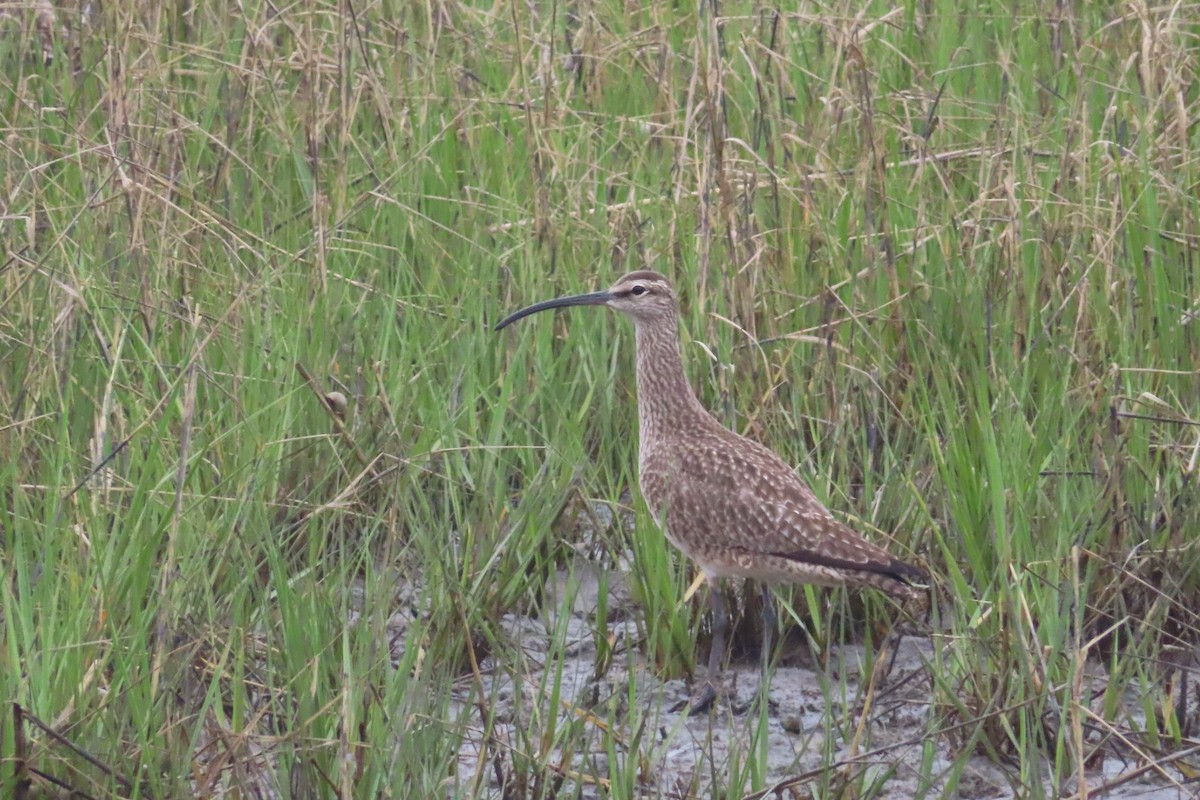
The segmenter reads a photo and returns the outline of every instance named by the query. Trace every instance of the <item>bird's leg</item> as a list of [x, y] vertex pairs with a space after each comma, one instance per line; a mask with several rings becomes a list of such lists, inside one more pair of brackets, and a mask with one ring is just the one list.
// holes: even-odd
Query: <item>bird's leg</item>
[[777, 616], [772, 593], [768, 585], [764, 582], [761, 587], [762, 593], [762, 607], [761, 611], [762, 639], [760, 656], [761, 662], [761, 670], [759, 692], [759, 700], [769, 709], [770, 701], [771, 671], [773, 658], [772, 643], [777, 624]]
[[768, 585], [764, 581], [761, 585], [761, 614], [762, 636], [760, 652], [760, 681], [758, 690], [754, 698], [741, 706], [734, 706], [732, 710], [736, 716], [749, 711], [754, 705], [756, 700], [761, 704], [761, 708], [769, 711], [771, 707], [770, 692], [773, 657], [772, 642], [777, 624], [777, 618], [773, 596]]
[[721, 684], [721, 664], [726, 647], [729, 622], [719, 581], [713, 578], [708, 578], [710, 601], [713, 617], [713, 629], [707, 671], [704, 681], [698, 685], [689, 700], [673, 706], [670, 711], [686, 711], [687, 715], [701, 713], [709, 709], [717, 698]]
[[729, 625], [729, 621], [719, 581], [709, 580], [710, 596], [713, 614], [713, 635], [709, 657], [707, 677], [708, 682], [715, 687], [720, 682], [720, 666], [724, 656], [727, 640]]
[[721, 684], [721, 663], [724, 657], [728, 637], [729, 621], [720, 582], [714, 579], [708, 579], [710, 598], [713, 615], [713, 629], [706, 678], [703, 684], [697, 688], [689, 702], [688, 714], [701, 713], [709, 709], [718, 696]]
[[772, 594], [768, 585], [764, 583], [762, 587], [762, 645], [761, 656], [764, 678], [771, 661], [772, 654], [771, 650], [773, 634], [777, 625], [777, 617]]

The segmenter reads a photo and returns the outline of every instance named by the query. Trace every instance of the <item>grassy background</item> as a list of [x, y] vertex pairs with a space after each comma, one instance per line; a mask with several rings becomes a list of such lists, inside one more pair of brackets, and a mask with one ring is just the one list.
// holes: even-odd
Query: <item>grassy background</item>
[[[365, 2], [10, 4], [0, 10], [0, 646], [0, 694], [109, 765], [117, 779], [6, 712], [0, 735], [0, 791], [19, 789], [16, 758], [91, 794], [213, 795], [273, 784], [287, 796], [473, 796], [487, 792], [494, 765], [512, 796], [633, 795], [651, 762], [637, 686], [583, 718], [559, 715], [557, 662], [568, 642], [553, 626], [543, 675], [499, 622], [505, 612], [538, 614], [548, 579], [585, 557], [609, 569], [631, 552], [640, 641], [619, 659], [644, 657], [666, 678], [689, 671], [702, 607], [675, 608], [690, 573], [645, 518], [588, 536], [574, 522], [591, 501], [636, 508], [631, 328], [586, 309], [490, 333], [505, 311], [557, 294], [601, 287], [625, 271], [651, 265], [680, 284], [686, 362], [703, 400], [723, 422], [781, 451], [839, 514], [930, 570], [937, 599], [931, 746], [953, 727], [951, 780], [972, 753], [990, 754], [1034, 795], [1073, 777], [1116, 730], [1154, 757], [1194, 747], [1178, 671], [1200, 632], [1199, 455], [1200, 27], [1196, 4], [1011, 2], [801, 3], [786, 12], [748, 4]], [[792, 595], [819, 638], [857, 637], [895, 615], [879, 598], [799, 590]], [[533, 682], [515, 701], [529, 722], [519, 743], [489, 737], [499, 708], [492, 675]], [[752, 747], [711, 792], [736, 797], [763, 782]], [[456, 769], [461, 741], [481, 737], [489, 776]], [[1092, 697], [1082, 671], [1089, 657], [1112, 674], [1107, 690]], [[598, 675], [611, 664], [606, 616], [594, 617]], [[571, 763], [585, 750], [611, 754], [605, 776]], [[330, 390], [348, 398], [344, 421], [321, 402]]]

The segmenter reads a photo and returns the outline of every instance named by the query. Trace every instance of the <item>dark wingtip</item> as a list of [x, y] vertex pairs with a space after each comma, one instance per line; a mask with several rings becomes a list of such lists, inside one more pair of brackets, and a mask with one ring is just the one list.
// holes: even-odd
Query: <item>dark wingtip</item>
[[842, 570], [876, 574], [895, 581], [906, 587], [923, 584], [928, 576], [924, 570], [896, 558], [890, 558], [887, 562], [879, 561], [864, 562], [829, 556], [811, 551], [802, 551], [798, 552], [772, 552], [771, 555], [784, 558]]
[[928, 578], [927, 573], [921, 569], [898, 559], [892, 559], [887, 571], [895, 578], [907, 584], [910, 584], [922, 582]]

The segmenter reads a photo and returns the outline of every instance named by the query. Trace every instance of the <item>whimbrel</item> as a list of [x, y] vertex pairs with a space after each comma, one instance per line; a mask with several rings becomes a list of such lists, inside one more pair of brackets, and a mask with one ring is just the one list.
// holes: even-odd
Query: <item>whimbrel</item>
[[713, 636], [706, 682], [690, 702], [695, 711], [714, 700], [729, 622], [717, 583], [723, 577], [748, 577], [767, 582], [795, 582], [829, 586], [872, 587], [904, 600], [919, 595], [911, 583], [925, 576], [921, 570], [894, 557], [837, 521], [787, 463], [762, 445], [724, 427], [700, 404], [685, 375], [679, 348], [676, 294], [664, 276], [652, 271], [636, 271], [621, 277], [609, 290], [552, 299], [523, 308], [496, 324], [497, 331], [535, 312], [568, 306], [606, 305], [633, 318], [636, 330], [636, 374], [640, 434], [639, 481], [644, 499], [670, 542], [698, 565], [709, 584], [713, 613]]

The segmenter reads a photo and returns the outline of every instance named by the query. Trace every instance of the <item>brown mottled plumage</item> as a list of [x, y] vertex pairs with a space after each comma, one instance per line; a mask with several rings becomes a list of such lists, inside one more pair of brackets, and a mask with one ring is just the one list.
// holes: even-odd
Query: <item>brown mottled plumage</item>
[[[686, 378], [679, 351], [676, 295], [665, 278], [654, 271], [635, 271], [621, 278], [609, 290], [542, 302], [516, 312], [495, 326], [498, 330], [530, 314], [557, 307], [580, 305], [607, 305], [630, 316], [636, 325], [638, 404], [640, 432], [639, 483], [648, 506], [662, 525], [669, 541], [698, 564], [710, 583], [725, 577], [748, 577], [768, 581], [800, 582], [831, 586], [869, 586], [906, 600], [920, 595], [910, 582], [924, 577], [922, 572], [867, 541], [832, 516], [786, 462], [761, 445], [722, 426], [699, 402]], [[724, 644], [724, 611], [717, 592], [713, 592], [715, 627], [709, 677], [714, 678]]]

